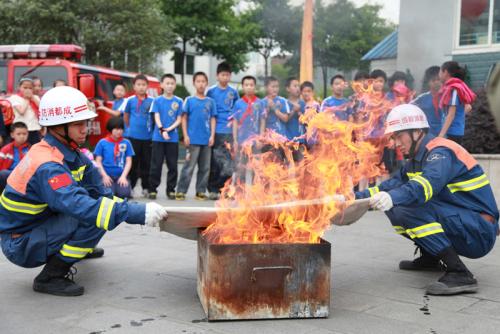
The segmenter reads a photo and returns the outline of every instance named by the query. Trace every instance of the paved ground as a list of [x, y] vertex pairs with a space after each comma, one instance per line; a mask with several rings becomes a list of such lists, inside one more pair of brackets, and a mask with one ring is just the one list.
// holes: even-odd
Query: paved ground
[[[124, 225], [105, 236], [101, 244], [107, 250], [104, 258], [80, 263], [76, 280], [86, 287], [86, 295], [75, 298], [65, 298], [36, 294], [31, 289], [32, 279], [41, 269], [28, 270], [16, 267], [0, 255], [0, 333], [85, 333], [239, 333], [409, 333], [500, 333], [500, 246], [496, 247], [487, 257], [475, 261], [464, 260], [480, 281], [480, 290], [478, 294], [452, 297], [426, 297], [423, 292], [426, 284], [438, 278], [439, 274], [402, 272], [397, 269], [398, 260], [413, 256], [413, 246], [393, 232], [385, 216], [377, 212], [369, 212], [359, 223], [327, 232], [325, 238], [332, 243], [332, 283], [331, 314], [328, 319], [300, 320], [277, 320], [207, 323], [196, 293], [196, 242], [134, 226]], [[168, 201], [168, 205], [201, 205], [190, 199], [185, 202]], [[167, 201], [163, 196], [158, 202], [166, 205]], [[210, 205], [214, 202], [206, 202], [202, 205]]]

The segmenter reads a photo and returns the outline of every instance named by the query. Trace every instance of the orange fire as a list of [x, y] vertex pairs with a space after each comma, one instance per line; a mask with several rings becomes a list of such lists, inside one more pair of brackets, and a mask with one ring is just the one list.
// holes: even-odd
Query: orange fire
[[308, 126], [305, 136], [309, 148], [294, 142], [287, 142], [276, 133], [269, 131], [260, 136], [249, 139], [242, 147], [241, 155], [247, 160], [246, 167], [254, 175], [251, 183], [238, 180], [229, 180], [222, 191], [221, 198], [216, 205], [221, 208], [233, 208], [237, 206], [239, 210], [221, 210], [215, 222], [205, 230], [204, 234], [210, 242], [224, 244], [247, 243], [318, 243], [325, 230], [329, 228], [331, 219], [342, 211], [346, 204], [334, 200], [313, 206], [297, 206], [291, 205], [279, 210], [252, 210], [252, 208], [299, 200], [314, 200], [341, 194], [345, 196], [348, 202], [354, 200], [353, 187], [363, 178], [373, 178], [385, 172], [380, 162], [383, 148], [387, 141], [384, 136], [373, 132], [375, 126], [382, 126], [379, 132], [383, 133], [383, 121], [391, 106], [388, 101], [371, 90], [361, 91], [355, 85], [356, 99], [348, 103], [347, 108], [357, 108], [359, 117], [354, 122], [338, 121], [333, 114], [339, 107], [320, 113], [313, 112], [301, 116], [300, 121]]

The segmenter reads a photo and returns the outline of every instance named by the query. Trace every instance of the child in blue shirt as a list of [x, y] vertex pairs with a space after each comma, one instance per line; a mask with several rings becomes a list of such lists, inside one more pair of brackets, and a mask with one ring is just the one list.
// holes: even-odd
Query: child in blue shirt
[[225, 183], [232, 176], [232, 158], [227, 146], [233, 142], [231, 121], [228, 119], [231, 117], [234, 104], [239, 98], [238, 91], [229, 85], [231, 74], [231, 68], [228, 63], [222, 62], [217, 67], [217, 78], [218, 84], [209, 88], [206, 95], [215, 101], [217, 110], [215, 134], [214, 144], [212, 148], [212, 153], [209, 179], [208, 183], [209, 199], [215, 200], [219, 198], [221, 190]]
[[232, 125], [233, 131], [233, 147], [236, 153], [242, 144], [249, 138], [260, 133], [260, 125], [263, 112], [262, 104], [255, 94], [256, 84], [256, 79], [252, 76], [245, 76], [242, 80], [242, 88], [245, 95], [236, 102], [233, 109]]
[[438, 136], [441, 130], [443, 122], [443, 115], [438, 106], [439, 102], [439, 91], [441, 87], [441, 83], [439, 77], [439, 73], [440, 69], [439, 66], [430, 66], [425, 72], [423, 83], [425, 93], [421, 94], [411, 102], [420, 107], [424, 112], [430, 127], [428, 132], [436, 136]]
[[[301, 88], [298, 78], [292, 77], [287, 79], [286, 84], [286, 89], [288, 93], [288, 103], [290, 111], [289, 119], [286, 125], [287, 131], [287, 136], [289, 140], [302, 136], [305, 132], [304, 125], [299, 122], [299, 117], [304, 114], [306, 105], [305, 101], [300, 98], [301, 92]], [[300, 142], [304, 142], [301, 138]]]
[[176, 200], [185, 200], [186, 196], [195, 166], [198, 165], [198, 171], [196, 185], [196, 194], [195, 198], [199, 200], [206, 200], [206, 192], [210, 167], [211, 149], [214, 143], [217, 111], [215, 101], [205, 95], [205, 91], [208, 84], [208, 76], [203, 72], [198, 72], [193, 75], [193, 81], [196, 91], [196, 95], [188, 97], [184, 102], [181, 120], [185, 146], [187, 150], [186, 154], [186, 158], [177, 187]]
[[332, 95], [325, 99], [322, 103], [320, 108], [320, 112], [330, 111], [330, 109], [338, 120], [347, 121], [353, 121], [353, 117], [347, 104], [349, 99], [344, 98], [344, 92], [346, 85], [345, 78], [341, 74], [337, 74], [331, 78], [330, 82], [332, 91]]
[[[440, 137], [445, 137], [456, 142], [461, 145], [463, 140], [465, 125], [465, 103], [460, 98], [457, 89], [453, 89], [453, 90], [448, 101], [444, 101], [444, 110], [442, 110], [445, 116], [442, 128], [439, 134]], [[445, 89], [451, 78], [461, 79], [463, 85], [464, 85], [463, 80], [465, 76], [465, 70], [459, 66], [458, 62], [452, 61], [444, 62], [440, 68], [439, 77]], [[470, 105], [468, 105], [468, 109], [470, 110]]]
[[153, 121], [150, 112], [150, 108], [153, 102], [153, 98], [147, 96], [146, 92], [148, 87], [148, 80], [146, 76], [142, 74], [138, 74], [133, 81], [133, 85], [135, 96], [130, 97], [127, 101], [124, 111], [124, 121], [127, 128], [127, 134], [134, 149], [135, 155], [132, 161], [132, 167], [130, 175], [131, 185], [132, 190], [140, 177], [144, 196], [148, 196], [149, 192], [149, 177], [151, 157], [151, 144], [153, 129]]
[[109, 133], [107, 137], [100, 140], [97, 144], [94, 151], [95, 161], [97, 166], [100, 171], [103, 178], [103, 184], [111, 189], [114, 195], [120, 198], [131, 198], [131, 186], [128, 180], [128, 175], [132, 167], [132, 158], [134, 155], [134, 151], [129, 140], [123, 138], [124, 122], [122, 118], [118, 117], [114, 117], [108, 120], [106, 127]]
[[181, 122], [181, 114], [183, 102], [182, 99], [174, 95], [176, 84], [176, 77], [172, 74], [164, 74], [161, 79], [161, 87], [163, 90], [163, 95], [156, 98], [150, 112], [154, 114], [155, 126], [152, 139], [152, 154], [150, 176], [150, 188], [149, 199], [156, 199], [157, 193], [157, 188], [161, 182], [161, 175], [163, 163], [166, 160], [168, 171], [167, 177], [166, 194], [169, 199], [175, 199], [175, 189], [177, 182], [178, 170], [177, 172], [178, 156], [178, 144], [179, 138], [177, 129]]
[[245, 166], [246, 162], [241, 153], [241, 146], [250, 138], [260, 134], [261, 119], [263, 118], [263, 110], [262, 101], [258, 99], [255, 94], [256, 88], [256, 78], [252, 76], [244, 76], [241, 82], [244, 96], [237, 101], [234, 106], [232, 119], [233, 137], [234, 140], [233, 145], [234, 152], [236, 153], [236, 178], [245, 183], [246, 168]]
[[278, 96], [279, 90], [279, 80], [275, 77], [271, 76], [265, 79], [265, 84], [267, 96], [262, 101], [262, 105], [264, 109], [264, 116], [261, 120], [261, 134], [267, 129], [271, 130], [281, 135], [285, 140], [287, 137], [287, 133], [286, 124], [289, 120], [290, 112], [289, 106], [285, 98]]
[[123, 83], [117, 83], [114, 88], [113, 90], [113, 94], [115, 98], [114, 102], [113, 100], [112, 108], [109, 108], [105, 106], [101, 100], [98, 100], [99, 106], [97, 107], [97, 111], [101, 111], [101, 110], [115, 117], [120, 116], [122, 116], [123, 107], [122, 109], [121, 107], [125, 100], [126, 90], [126, 89]]

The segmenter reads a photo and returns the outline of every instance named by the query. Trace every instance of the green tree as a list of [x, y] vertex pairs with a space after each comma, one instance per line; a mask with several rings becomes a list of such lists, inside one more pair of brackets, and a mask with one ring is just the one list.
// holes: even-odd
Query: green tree
[[321, 69], [323, 82], [323, 90], [326, 98], [328, 78], [328, 68], [334, 68], [343, 71], [351, 70], [362, 66], [361, 61], [362, 56], [394, 29], [394, 27], [390, 25], [383, 19], [379, 17], [380, 5], [365, 5], [358, 8], [349, 0], [339, 0], [334, 3], [324, 6], [321, 1], [316, 1], [315, 10], [314, 33], [314, 57], [315, 65]]
[[118, 69], [141, 71], [152, 71], [158, 54], [170, 48], [173, 42], [168, 23], [160, 8], [159, 0], [131, 0], [127, 1], [115, 0], [102, 1], [98, 0], [5, 0], [0, 3], [0, 38], [4, 44], [15, 44], [42, 43], [46, 44], [61, 43], [72, 43], [84, 47], [86, 62], [106, 66], [113, 64]]
[[263, 57], [265, 62], [265, 78], [269, 75], [268, 70], [271, 57], [274, 53], [285, 53], [288, 51], [293, 51], [297, 49], [297, 45], [300, 45], [300, 37], [302, 21], [302, 15], [296, 15], [301, 12], [296, 8], [289, 5], [287, 0], [276, 0], [272, 1], [262, 0], [256, 0], [252, 2], [253, 8], [249, 16], [251, 21], [255, 23], [258, 27], [257, 32], [252, 41], [252, 49]]
[[[162, 10], [167, 16], [177, 43], [173, 49], [179, 53], [183, 68], [188, 44], [194, 47], [200, 52], [209, 52], [213, 55], [225, 60], [231, 64], [235, 73], [245, 68], [246, 54], [250, 49], [250, 38], [258, 27], [249, 21], [247, 13], [235, 13], [236, 0], [162, 0]], [[184, 84], [184, 74], [182, 71], [181, 78], [182, 84]]]

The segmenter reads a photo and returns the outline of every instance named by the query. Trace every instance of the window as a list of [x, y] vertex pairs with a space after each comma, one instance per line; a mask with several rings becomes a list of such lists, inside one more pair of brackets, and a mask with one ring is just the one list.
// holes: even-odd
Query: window
[[61, 66], [41, 66], [37, 68], [30, 66], [16, 66], [14, 69], [14, 81], [16, 86], [22, 76], [38, 77], [42, 80], [43, 84], [43, 89], [47, 90], [53, 87], [53, 82], [59, 79], [68, 82], [68, 74], [66, 68]]
[[186, 55], [184, 59], [184, 64], [182, 64], [182, 57], [181, 53], [177, 52], [175, 52], [173, 57], [174, 63], [174, 70], [175, 74], [181, 74], [184, 72], [183, 70], [185, 67], [185, 74], [190, 74], [190, 75], [194, 74], [194, 62], [195, 56], [193, 55]]
[[7, 89], [7, 67], [4, 65], [0, 65], [0, 92], [8, 90]]
[[175, 52], [174, 55], [174, 70], [175, 74], [182, 74], [183, 72], [182, 56], [181, 53], [177, 52]]
[[460, 17], [459, 38], [458, 42], [460, 46], [488, 46], [492, 44], [500, 44], [500, 0], [461, 0], [460, 4]]
[[495, 0], [494, 2], [493, 15], [493, 20], [492, 39], [492, 43], [500, 43], [500, 0]]
[[192, 55], [187, 55], [186, 58], [186, 74], [190, 74], [190, 75], [194, 74], [194, 56]]
[[460, 28], [460, 37], [459, 44], [460, 46], [471, 45], [480, 45], [489, 44], [488, 36], [490, 12], [490, 0], [462, 0], [461, 5]]

